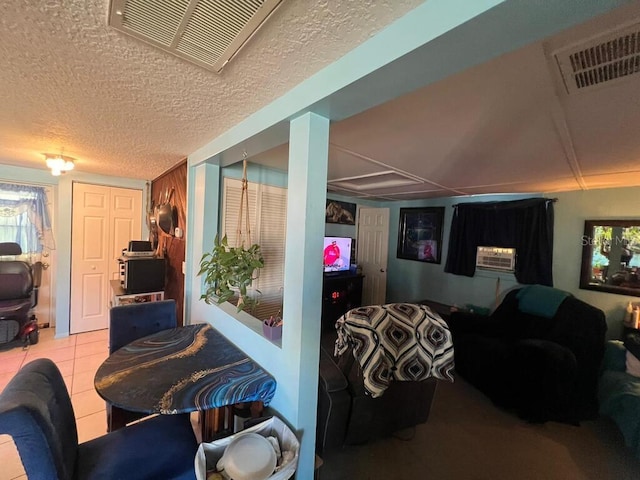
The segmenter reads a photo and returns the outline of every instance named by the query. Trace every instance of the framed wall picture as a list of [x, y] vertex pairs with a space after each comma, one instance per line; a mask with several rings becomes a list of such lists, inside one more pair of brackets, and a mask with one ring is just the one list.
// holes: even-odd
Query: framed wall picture
[[326, 204], [326, 216], [325, 223], [335, 223], [340, 224], [355, 225], [356, 209], [356, 204], [327, 199]]
[[582, 261], [580, 281], [580, 288], [584, 289], [617, 294], [640, 297], [640, 219], [622, 219], [610, 220], [585, 220], [585, 227], [582, 239]]
[[400, 214], [398, 236], [397, 258], [440, 264], [441, 262], [442, 240], [443, 234], [442, 230], [444, 215], [444, 207], [427, 207], [423, 208], [400, 208]]

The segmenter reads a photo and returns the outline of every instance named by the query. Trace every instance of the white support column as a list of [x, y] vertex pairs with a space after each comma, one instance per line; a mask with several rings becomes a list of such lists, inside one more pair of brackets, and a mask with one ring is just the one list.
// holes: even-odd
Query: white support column
[[325, 213], [329, 131], [329, 120], [314, 113], [306, 113], [291, 121], [290, 130], [285, 271], [283, 348], [288, 358], [297, 362], [290, 364], [289, 377], [285, 383], [278, 380], [278, 388], [287, 389], [285, 395], [290, 397], [297, 413], [295, 425], [301, 438], [301, 448], [297, 478], [312, 479], [314, 465], [318, 377], [322, 283], [322, 250], [325, 225]]

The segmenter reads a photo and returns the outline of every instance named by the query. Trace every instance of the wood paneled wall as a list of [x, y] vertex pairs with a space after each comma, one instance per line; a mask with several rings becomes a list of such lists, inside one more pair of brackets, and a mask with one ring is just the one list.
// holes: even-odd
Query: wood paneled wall
[[167, 260], [167, 271], [165, 289], [165, 299], [175, 299], [177, 306], [178, 325], [183, 325], [184, 289], [184, 277], [182, 266], [185, 259], [186, 230], [187, 159], [152, 181], [151, 188], [151, 195], [155, 206], [163, 202], [166, 192], [175, 189], [170, 203], [177, 209], [177, 225], [183, 232], [183, 237], [179, 238], [166, 234], [158, 228], [158, 251], [162, 253]]

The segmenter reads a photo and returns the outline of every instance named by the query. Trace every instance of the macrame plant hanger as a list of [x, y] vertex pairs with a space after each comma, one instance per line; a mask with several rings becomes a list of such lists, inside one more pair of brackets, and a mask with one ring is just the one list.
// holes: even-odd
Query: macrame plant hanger
[[[239, 212], [236, 233], [236, 245], [239, 246], [244, 247], [245, 238], [247, 241], [247, 248], [251, 246], [251, 235], [249, 214], [248, 193], [247, 168], [247, 154], [245, 150], [243, 154], [243, 168], [242, 187]], [[243, 233], [242, 227], [243, 213], [246, 209], [244, 231]]]

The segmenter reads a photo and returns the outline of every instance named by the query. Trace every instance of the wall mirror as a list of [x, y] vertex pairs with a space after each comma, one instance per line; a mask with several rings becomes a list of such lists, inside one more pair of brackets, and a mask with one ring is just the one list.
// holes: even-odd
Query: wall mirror
[[625, 295], [640, 296], [640, 219], [635, 220], [585, 220], [585, 228], [582, 240], [582, 263], [580, 283], [581, 288]]

